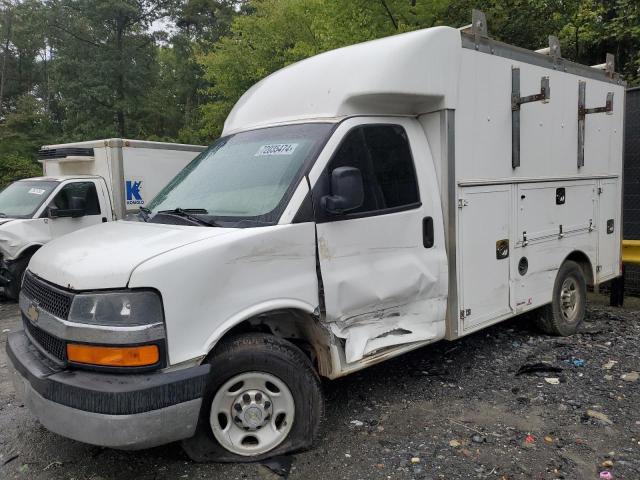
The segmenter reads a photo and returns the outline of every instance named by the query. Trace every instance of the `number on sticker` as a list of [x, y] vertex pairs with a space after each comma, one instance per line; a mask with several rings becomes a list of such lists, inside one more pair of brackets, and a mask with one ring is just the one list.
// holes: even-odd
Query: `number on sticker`
[[269, 145], [264, 145], [260, 147], [255, 156], [260, 156], [283, 155], [292, 155], [298, 145], [299, 144], [271, 144]]

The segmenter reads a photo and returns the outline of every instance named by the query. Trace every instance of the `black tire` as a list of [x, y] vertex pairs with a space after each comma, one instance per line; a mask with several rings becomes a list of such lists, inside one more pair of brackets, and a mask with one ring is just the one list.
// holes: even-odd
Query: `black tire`
[[[537, 311], [536, 322], [538, 328], [549, 335], [562, 336], [568, 336], [575, 333], [584, 319], [586, 303], [586, 282], [584, 274], [581, 267], [576, 263], [572, 261], [566, 261], [560, 268], [557, 274], [554, 284], [552, 302]], [[569, 316], [563, 306], [563, 288], [568, 284], [572, 285], [576, 288], [568, 291], [573, 291], [575, 296], [575, 308]]]
[[17, 301], [18, 299], [25, 273], [31, 256], [30, 255], [18, 259], [12, 262], [8, 266], [8, 270], [11, 276], [11, 282], [5, 289], [5, 296], [11, 300]]
[[[228, 339], [217, 347], [208, 362], [212, 365], [211, 374], [204, 395], [197, 428], [194, 437], [182, 441], [182, 446], [189, 457], [196, 462], [252, 462], [279, 455], [310, 448], [317, 435], [324, 412], [324, 403], [320, 380], [310, 361], [299, 348], [287, 341], [271, 335], [258, 333], [251, 333]], [[280, 444], [268, 452], [252, 456], [245, 456], [234, 453], [220, 445], [214, 436], [209, 420], [213, 399], [218, 390], [233, 377], [248, 372], [263, 372], [277, 377], [288, 387], [295, 403], [295, 411], [293, 424], [287, 436]]]

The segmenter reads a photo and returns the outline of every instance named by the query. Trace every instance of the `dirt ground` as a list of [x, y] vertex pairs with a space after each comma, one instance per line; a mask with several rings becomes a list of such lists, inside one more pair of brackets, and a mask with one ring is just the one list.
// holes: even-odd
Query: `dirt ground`
[[[632, 372], [640, 372], [640, 300], [629, 299], [624, 310], [607, 307], [604, 297], [593, 296], [581, 332], [570, 338], [557, 338], [540, 335], [526, 318], [515, 319], [454, 342], [441, 342], [379, 365], [340, 380], [326, 383], [327, 411], [323, 431], [314, 449], [291, 456], [290, 479], [556, 479], [598, 479], [605, 469], [616, 479], [640, 480], [640, 382]], [[112, 479], [275, 479], [279, 477], [263, 465], [194, 464], [187, 459], [177, 444], [139, 452], [121, 452], [81, 444], [46, 431], [16, 399], [8, 379], [4, 344], [8, 332], [21, 328], [16, 304], [0, 303], [0, 478], [101, 480]], [[553, 371], [522, 373], [521, 366], [534, 370], [558, 367]]]

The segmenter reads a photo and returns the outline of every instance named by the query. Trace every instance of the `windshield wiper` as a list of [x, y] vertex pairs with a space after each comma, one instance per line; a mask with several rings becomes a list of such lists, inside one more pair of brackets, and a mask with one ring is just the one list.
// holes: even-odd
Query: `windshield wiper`
[[0, 212], [0, 218], [5, 218], [8, 216], [4, 213]]
[[139, 207], [139, 215], [142, 219], [144, 222], [148, 222], [150, 217], [151, 211], [151, 210], [145, 207]]
[[161, 214], [173, 215], [185, 218], [192, 221], [192, 222], [207, 226], [215, 227], [220, 226], [212, 221], [208, 221], [198, 217], [195, 215], [202, 214], [208, 214], [208, 211], [205, 209], [194, 208], [184, 209], [178, 207], [172, 210], [165, 210], [157, 212]]

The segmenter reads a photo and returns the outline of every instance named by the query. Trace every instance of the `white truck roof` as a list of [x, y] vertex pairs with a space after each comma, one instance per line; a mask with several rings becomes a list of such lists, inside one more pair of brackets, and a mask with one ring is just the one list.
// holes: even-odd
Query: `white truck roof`
[[623, 79], [599, 65], [594, 68], [574, 63], [551, 53], [535, 52], [505, 44], [487, 37], [485, 32], [475, 36], [467, 31], [443, 26], [405, 33], [342, 48], [314, 56], [277, 71], [254, 85], [238, 101], [226, 119], [223, 135], [264, 126], [312, 120], [333, 121], [352, 115], [417, 115], [445, 109], [458, 109], [460, 101], [460, 85], [463, 80], [462, 57], [465, 49], [484, 54], [483, 61], [495, 56], [508, 58], [515, 62], [543, 67], [547, 69], [624, 86]]
[[207, 146], [164, 142], [147, 141], [130, 139], [111, 138], [109, 139], [102, 139], [79, 142], [74, 142], [61, 144], [45, 145], [41, 147], [41, 150], [47, 150], [59, 148], [88, 148], [111, 147], [122, 147], [159, 149], [174, 150], [199, 151], [205, 150]]
[[328, 119], [360, 114], [400, 114], [413, 115], [439, 109], [456, 108], [461, 49], [461, 33], [452, 27], [434, 27], [371, 41], [327, 52], [296, 63], [274, 73], [257, 83], [241, 97], [226, 120], [223, 135], [237, 131], [272, 124], [310, 119]]
[[48, 181], [61, 182], [67, 180], [79, 178], [102, 178], [97, 175], [51, 175], [47, 176], [26, 178], [17, 181]]

